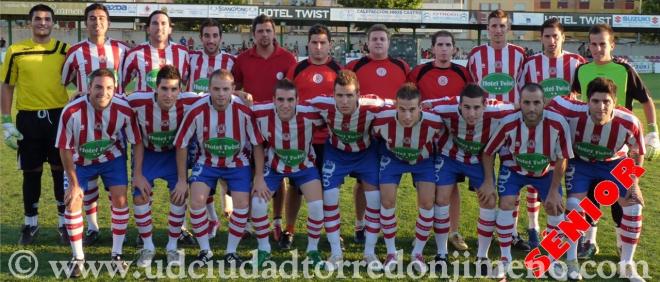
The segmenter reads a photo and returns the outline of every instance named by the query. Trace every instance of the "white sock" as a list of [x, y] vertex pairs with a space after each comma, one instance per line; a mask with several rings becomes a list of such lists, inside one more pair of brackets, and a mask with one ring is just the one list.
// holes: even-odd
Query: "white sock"
[[380, 220], [380, 191], [376, 190], [377, 191], [365, 191], [366, 202], [367, 202], [365, 213], [365, 232], [365, 240], [364, 255], [373, 255], [375, 252], [375, 246], [377, 242], [381, 227]]
[[339, 198], [339, 189], [337, 188], [327, 190], [323, 191], [324, 226], [326, 231], [326, 235], [331, 247], [331, 254], [334, 256], [341, 256], [343, 252], [342, 252], [341, 248], [340, 239], [340, 222], [341, 222], [339, 206], [338, 204]]
[[199, 244], [200, 250], [210, 250], [209, 239], [208, 230], [209, 232], [209, 225], [206, 207], [202, 207], [204, 208], [194, 210], [193, 211], [191, 207], [190, 213], [192, 229], [194, 235]]
[[519, 207], [520, 195], [518, 194], [516, 198], [515, 206], [513, 214], [513, 220], [514, 218], [512, 235], [514, 237], [519, 237], [519, 235], [517, 230], [518, 224]]
[[437, 254], [444, 255], [447, 259], [448, 250], [447, 246], [448, 238], [448, 234], [450, 226], [450, 222], [449, 213], [450, 206], [442, 206], [434, 205], [434, 226], [435, 238], [437, 249]]
[[214, 197], [211, 195], [209, 195], [207, 199], [207, 201], [206, 205], [208, 217], [210, 221], [214, 221], [217, 222], [218, 220], [218, 216], [215, 208], [214, 201]]
[[84, 257], [82, 242], [83, 232], [83, 220], [82, 216], [81, 211], [75, 212], [70, 212], [66, 209], [65, 214], [67, 231], [69, 236], [69, 239], [72, 250], [72, 254], [74, 258], [82, 260]]
[[633, 258], [639, 239], [642, 226], [642, 206], [638, 204], [627, 206], [628, 207], [623, 207], [623, 217], [620, 225], [622, 246], [621, 253], [621, 262], [627, 263], [631, 263], [635, 260]]
[[528, 219], [528, 228], [536, 230], [538, 233], [539, 229], [539, 220], [538, 220], [540, 208], [541, 203], [538, 198], [538, 190], [531, 186], [527, 186], [527, 198], [526, 196]]
[[397, 221], [395, 213], [395, 208], [387, 209], [381, 205], [380, 212], [380, 216], [381, 226], [383, 231], [383, 235], [387, 250], [387, 254], [392, 254], [396, 253], [395, 240], [397, 229]]
[[[579, 200], [576, 198], [572, 197], [568, 197], [566, 204], [567, 212], [574, 210], [584, 218], [585, 214], [581, 206], [579, 206]], [[567, 261], [570, 261], [577, 260], [577, 243], [579, 242], [574, 242], [570, 240], [568, 240], [569, 246], [569, 248], [566, 254], [567, 258]]]
[[422, 209], [420, 208], [418, 212], [418, 219], [417, 217], [415, 232], [416, 230], [416, 238], [412, 252], [413, 257], [417, 254], [422, 254], [424, 248], [430, 234], [430, 231], [433, 225], [434, 209]]
[[252, 197], [251, 215], [251, 219], [255, 230], [255, 234], [257, 238], [258, 244], [258, 249], [267, 252], [271, 253], [271, 247], [269, 243], [269, 237], [270, 225], [268, 216], [267, 212], [268, 208], [268, 202], [259, 197]]
[[168, 251], [177, 249], [178, 239], [181, 234], [181, 227], [183, 223], [185, 215], [186, 209], [186, 205], [178, 206], [170, 203], [170, 210], [168, 216], [168, 242], [166, 248]]
[[122, 254], [123, 244], [125, 237], [127, 227], [130, 216], [128, 207], [123, 208], [119, 208], [111, 207], [112, 218], [112, 222], [111, 226], [113, 235], [112, 254]]
[[238, 245], [243, 235], [248, 217], [248, 208], [242, 209], [234, 209], [230, 217], [228, 228], [228, 241], [226, 251], [226, 253], [235, 253]]
[[496, 218], [496, 229], [499, 237], [499, 243], [501, 250], [501, 257], [506, 258], [510, 262], [512, 261], [511, 248], [514, 224], [513, 214], [516, 210], [498, 210]]
[[308, 241], [307, 252], [314, 251], [318, 250], [318, 244], [320, 236], [321, 230], [323, 227], [323, 200], [315, 200], [307, 203], [308, 209], [308, 218], [307, 223]]
[[97, 179], [94, 179], [88, 182], [88, 189], [84, 193], [83, 203], [86, 216], [87, 224], [87, 229], [90, 230], [98, 231], [99, 229], [98, 221], [97, 216], [98, 212], [97, 212], [99, 192], [98, 188]]
[[496, 220], [496, 209], [490, 209], [480, 208], [479, 218], [477, 226], [478, 240], [478, 250], [477, 257], [482, 258], [488, 258], [488, 253], [489, 249], [492, 239], [493, 231], [495, 230]]
[[155, 247], [152, 240], [152, 230], [153, 228], [152, 223], [151, 208], [148, 203], [143, 205], [134, 205], [134, 217], [135, 223], [138, 229], [140, 237], [142, 238], [144, 244], [143, 247], [144, 249], [155, 250]]

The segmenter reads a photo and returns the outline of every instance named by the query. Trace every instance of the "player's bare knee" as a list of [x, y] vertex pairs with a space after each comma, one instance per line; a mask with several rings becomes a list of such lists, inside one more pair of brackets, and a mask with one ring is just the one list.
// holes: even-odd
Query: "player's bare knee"
[[381, 204], [383, 208], [389, 209], [394, 208], [396, 204], [396, 200], [394, 199], [382, 199], [381, 197]]
[[[147, 198], [145, 199], [142, 194], [138, 195], [133, 196], [133, 204], [139, 206], [143, 205], [148, 203], [149, 199], [149, 197], [145, 197]], [[177, 204], [175, 203], [174, 203], [175, 205]]]
[[515, 197], [501, 197], [499, 203], [499, 209], [509, 211], [514, 209], [515, 207]]

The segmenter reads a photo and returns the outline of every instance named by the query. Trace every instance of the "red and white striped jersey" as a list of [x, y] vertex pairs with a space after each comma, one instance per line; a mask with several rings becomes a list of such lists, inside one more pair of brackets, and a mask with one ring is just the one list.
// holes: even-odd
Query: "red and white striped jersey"
[[429, 158], [433, 149], [433, 139], [444, 133], [444, 128], [441, 117], [431, 112], [421, 112], [421, 119], [414, 126], [406, 128], [401, 125], [397, 118], [397, 111], [394, 109], [385, 109], [377, 114], [372, 124], [374, 136], [381, 138], [389, 151], [399, 159], [412, 165], [416, 164], [419, 161]]
[[550, 103], [547, 108], [558, 113], [568, 121], [570, 127], [573, 146], [576, 156], [585, 161], [610, 161], [625, 158], [628, 151], [641, 155], [645, 155], [645, 147], [642, 128], [639, 119], [625, 108], [614, 108], [613, 117], [611, 121], [603, 125], [595, 124], [589, 114], [589, 107], [587, 103], [580, 101], [568, 99], [564, 97], [556, 97]]
[[125, 141], [132, 144], [140, 143], [141, 139], [133, 111], [127, 101], [117, 97], [113, 97], [109, 105], [101, 111], [96, 111], [86, 95], [84, 95], [71, 102], [63, 109], [60, 119], [55, 147], [74, 151], [73, 160], [76, 165], [89, 165], [107, 162], [123, 155]]
[[527, 83], [531, 82], [541, 84], [547, 97], [553, 97], [558, 95], [562, 96], [567, 95], [571, 92], [571, 86], [573, 82], [575, 71], [580, 64], [586, 63], [586, 60], [580, 55], [564, 51], [558, 58], [550, 58], [542, 53], [535, 54], [527, 58], [523, 64], [522, 71], [518, 79], [518, 89], [520, 89]]
[[215, 70], [223, 69], [231, 71], [235, 61], [235, 57], [223, 51], [215, 55], [210, 56], [203, 51], [189, 51], [190, 63], [190, 77], [188, 81], [187, 90], [200, 93], [204, 93], [208, 92], [208, 79]]
[[300, 105], [296, 105], [296, 113], [294, 117], [287, 122], [283, 122], [278, 116], [275, 107], [273, 103], [259, 104], [253, 106], [254, 115], [260, 132], [267, 144], [265, 149], [266, 155], [266, 166], [279, 173], [293, 173], [308, 168], [313, 168], [315, 165], [315, 153], [312, 147], [313, 131], [324, 124], [322, 117], [313, 107]]
[[156, 90], [156, 80], [157, 74], [161, 67], [168, 65], [172, 65], [177, 68], [183, 80], [188, 79], [189, 61], [187, 47], [170, 42], [166, 48], [162, 49], [157, 49], [147, 42], [133, 48], [127, 52], [121, 70], [122, 90], [131, 80], [135, 78], [136, 82], [135, 92], [150, 92]]
[[560, 115], [552, 111], [544, 110], [542, 119], [535, 127], [530, 128], [524, 123], [521, 110], [509, 115], [502, 120], [500, 126], [484, 149], [484, 153], [492, 155], [499, 150], [501, 162], [508, 168], [522, 175], [533, 177], [540, 177], [545, 175], [554, 168], [554, 164], [559, 158], [568, 159], [573, 158], [569, 127], [565, 119]]
[[460, 112], [460, 97], [453, 97], [448, 100], [441, 100], [432, 103], [434, 113], [440, 115], [449, 134], [443, 134], [439, 140], [437, 148], [441, 148], [441, 153], [457, 161], [469, 164], [477, 164], [481, 162], [481, 153], [483, 148], [499, 126], [501, 119], [516, 111], [514, 105], [510, 103], [506, 103], [494, 100], [488, 100], [482, 116], [475, 125], [469, 125], [462, 116]]
[[309, 102], [321, 115], [325, 121], [329, 129], [329, 143], [334, 147], [345, 152], [358, 152], [366, 150], [370, 146], [371, 140], [370, 130], [372, 122], [377, 114], [385, 104], [383, 100], [372, 94], [370, 97], [364, 96], [359, 98], [358, 102], [358, 106], [351, 115], [343, 114], [337, 110], [334, 97], [323, 97], [323, 96], [312, 98]]
[[149, 150], [160, 152], [174, 149], [174, 140], [178, 127], [181, 123], [185, 114], [192, 104], [193, 104], [202, 97], [195, 93], [189, 92], [180, 93], [174, 106], [167, 110], [161, 109], [155, 99], [154, 92], [136, 92], [126, 97], [135, 114], [145, 148]]
[[86, 93], [88, 91], [89, 75], [95, 70], [105, 68], [112, 70], [115, 74], [115, 78], [117, 82], [116, 93], [122, 93], [119, 81], [120, 75], [119, 75], [122, 62], [126, 53], [129, 49], [128, 45], [120, 41], [107, 38], [103, 45], [98, 45], [87, 40], [78, 43], [74, 45], [68, 50], [61, 74], [62, 75], [61, 82], [64, 86], [74, 81], [78, 92]]
[[484, 44], [473, 48], [469, 54], [467, 67], [471, 77], [476, 82], [487, 92], [489, 92], [489, 98], [512, 103], [519, 103], [519, 94], [516, 82], [526, 56], [523, 47], [508, 43], [504, 48], [497, 50], [487, 44]]
[[252, 145], [258, 145], [262, 143], [263, 139], [257, 128], [253, 113], [250, 108], [238, 102], [233, 97], [231, 102], [223, 112], [217, 111], [212, 104], [210, 96], [204, 96], [194, 103], [186, 113], [175, 137], [175, 147], [184, 148], [188, 146], [190, 139], [195, 136], [202, 149], [196, 158], [195, 162], [203, 165], [222, 168], [232, 168], [248, 166]]

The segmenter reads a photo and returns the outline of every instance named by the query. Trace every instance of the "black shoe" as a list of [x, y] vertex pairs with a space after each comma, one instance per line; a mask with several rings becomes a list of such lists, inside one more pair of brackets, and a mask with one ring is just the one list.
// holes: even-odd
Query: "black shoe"
[[69, 278], [79, 278], [82, 274], [82, 269], [84, 266], [84, 260], [80, 259], [72, 258], [70, 262], [69, 263], [69, 267], [70, 271]]
[[293, 234], [292, 234], [286, 230], [282, 235], [282, 236], [278, 244], [281, 250], [290, 250], [293, 242]]
[[243, 264], [243, 260], [235, 253], [229, 253], [225, 255], [223, 259], [226, 266], [229, 266], [234, 268], [239, 267]]
[[185, 245], [196, 245], [196, 242], [193, 234], [188, 230], [184, 228], [181, 229], [181, 234], [178, 239], [178, 244]]
[[513, 236], [512, 242], [512, 246], [516, 249], [522, 251], [529, 251], [532, 249], [531, 248], [528, 242], [523, 239], [519, 236]]
[[192, 263], [196, 269], [197, 268], [207, 267], [208, 265], [212, 260], [213, 253], [209, 250], [201, 250], [200, 252]]
[[65, 226], [61, 226], [57, 228], [57, 230], [59, 237], [59, 241], [61, 245], [70, 245], [70, 242], [67, 230]]
[[142, 248], [144, 244], [143, 240], [139, 234], [137, 234], [137, 237], [135, 243], [136, 241], [136, 247], [138, 248]]
[[360, 230], [356, 230], [355, 233], [354, 242], [358, 244], [364, 244], [366, 239], [365, 234], [365, 229], [363, 228]]
[[433, 263], [437, 274], [438, 273], [443, 273], [443, 270], [447, 268], [448, 264], [448, 261], [446, 257], [446, 253], [445, 255], [441, 254], [437, 254], [434, 258], [434, 262]]
[[39, 228], [38, 224], [37, 226], [23, 225], [22, 229], [21, 227], [21, 232], [19, 240], [19, 244], [22, 245], [28, 245], [33, 243], [34, 239], [38, 233], [39, 229]]
[[[83, 246], [91, 246], [95, 244], [99, 239], [99, 231], [95, 230], [87, 230], [87, 231], [85, 234], [83, 241]], [[143, 246], [143, 243], [140, 236], [138, 235], [139, 240], [142, 244]]]
[[123, 260], [122, 255], [123, 254], [114, 254], [114, 252], [111, 256], [112, 266], [113, 267], [119, 271], [120, 271], [124, 270], [128, 268], [128, 264]]

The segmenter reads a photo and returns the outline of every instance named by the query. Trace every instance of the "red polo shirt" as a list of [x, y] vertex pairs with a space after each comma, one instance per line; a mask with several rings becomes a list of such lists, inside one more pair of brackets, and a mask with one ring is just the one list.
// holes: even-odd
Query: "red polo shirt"
[[296, 64], [296, 58], [289, 52], [282, 48], [277, 44], [275, 44], [275, 50], [269, 57], [265, 59], [258, 54], [256, 50], [256, 46], [240, 54], [236, 59], [232, 72], [236, 84], [252, 95], [255, 102], [262, 102], [271, 101], [274, 95], [274, 88], [277, 81], [284, 78], [288, 70]]
[[358, 60], [351, 61], [345, 68], [356, 72], [360, 85], [360, 93], [363, 95], [370, 94], [374, 94], [383, 99], [395, 99], [397, 90], [407, 81], [407, 77], [410, 70], [409, 65], [404, 61], [399, 59], [395, 59], [391, 57], [381, 60], [374, 60], [366, 56]]
[[464, 87], [469, 83], [473, 83], [471, 78], [466, 68], [460, 65], [453, 63], [447, 68], [436, 67], [432, 61], [427, 63], [416, 66], [408, 77], [408, 81], [416, 84], [421, 94], [421, 100], [434, 99], [445, 97], [459, 96]]

